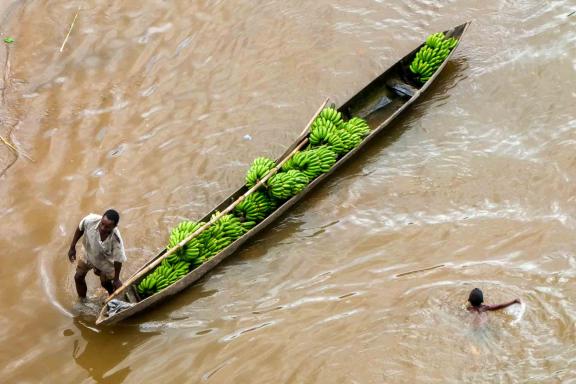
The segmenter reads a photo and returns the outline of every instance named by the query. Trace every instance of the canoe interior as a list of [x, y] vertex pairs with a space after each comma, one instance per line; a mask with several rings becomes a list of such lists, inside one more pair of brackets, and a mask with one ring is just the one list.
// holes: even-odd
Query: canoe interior
[[[212, 269], [225, 258], [237, 250], [241, 245], [266, 227], [299, 201], [311, 190], [334, 172], [348, 159], [353, 156], [384, 128], [401, 112], [416, 100], [420, 95], [437, 77], [458, 47], [457, 45], [431, 78], [423, 85], [418, 83], [411, 73], [408, 67], [417, 52], [424, 44], [424, 42], [388, 69], [341, 106], [338, 109], [346, 119], [356, 116], [364, 117], [371, 128], [371, 133], [365, 138], [361, 144], [339, 159], [329, 172], [318, 177], [309, 184], [304, 190], [281, 205], [265, 219], [240, 238], [216, 255], [171, 286], [147, 298], [140, 298], [135, 287], [146, 275], [144, 275], [131, 286], [119, 298], [134, 304], [134, 306], [111, 316], [107, 316], [105, 305], [102, 310], [96, 324], [112, 324], [136, 313], [163, 299], [180, 291], [195, 282]], [[208, 222], [211, 216], [217, 211], [222, 211], [244, 194], [248, 190], [246, 186], [242, 186], [199, 220]], [[469, 24], [465, 23], [445, 32], [446, 37], [455, 37], [459, 43]], [[290, 146], [286, 150], [276, 161], [282, 161], [307, 135], [306, 131]], [[137, 273], [144, 269], [151, 263], [165, 253], [165, 248], [161, 252], [142, 266]]]

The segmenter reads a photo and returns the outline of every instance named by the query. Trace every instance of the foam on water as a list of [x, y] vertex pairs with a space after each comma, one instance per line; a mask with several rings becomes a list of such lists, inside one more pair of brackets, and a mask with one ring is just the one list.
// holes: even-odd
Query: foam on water
[[519, 303], [521, 304], [516, 304], [506, 308], [505, 313], [513, 317], [513, 321], [512, 319], [510, 323], [512, 325], [518, 324], [522, 319], [524, 315], [526, 308], [526, 304], [523, 302]]

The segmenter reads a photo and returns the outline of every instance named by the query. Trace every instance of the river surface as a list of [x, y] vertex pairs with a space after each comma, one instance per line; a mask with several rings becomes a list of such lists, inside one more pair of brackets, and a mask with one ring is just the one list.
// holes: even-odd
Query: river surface
[[[16, 42], [0, 45], [1, 92], [0, 135], [19, 152], [0, 141], [0, 383], [576, 383], [576, 3], [572, 1], [455, 0], [451, 1], [163, 1], [157, 0], [5, 1], [0, 6], [2, 40], [10, 35]], [[129, 259], [121, 273], [124, 280], [165, 245], [170, 229], [183, 219], [198, 219], [243, 183], [244, 174], [254, 157], [280, 155], [299, 134], [325, 97], [340, 105], [430, 34], [469, 21], [473, 22], [454, 57], [428, 93], [353, 160], [288, 213], [199, 282], [167, 302], [111, 328], [94, 327], [96, 305], [105, 295], [93, 274], [88, 275], [90, 303], [79, 304], [73, 284], [74, 267], [66, 257], [75, 226], [85, 214], [113, 207], [121, 212], [120, 226]], [[483, 288], [486, 304], [520, 299], [523, 303], [489, 315], [489, 324], [476, 329], [464, 307], [471, 288]]]

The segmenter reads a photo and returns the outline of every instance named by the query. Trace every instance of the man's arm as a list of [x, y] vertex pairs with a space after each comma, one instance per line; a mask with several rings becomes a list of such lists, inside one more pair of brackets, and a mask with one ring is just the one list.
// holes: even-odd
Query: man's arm
[[121, 287], [122, 286], [122, 282], [120, 280], [120, 272], [122, 267], [122, 263], [120, 262], [115, 261], [114, 264], [114, 269], [115, 271], [113, 283], [115, 289], [117, 289]]
[[73, 263], [76, 259], [76, 250], [75, 248], [78, 241], [82, 236], [84, 232], [77, 227], [68, 252], [68, 257], [71, 263]]
[[502, 309], [514, 304], [520, 304], [520, 300], [519, 299], [515, 299], [515, 300], [505, 303], [493, 305], [487, 305], [485, 306], [487, 310], [492, 311]]
[[113, 244], [114, 264], [114, 269], [115, 271], [113, 283], [114, 288], [117, 289], [121, 287], [122, 283], [120, 280], [120, 274], [123, 263], [126, 261], [126, 258], [123, 241], [119, 233], [119, 231], [115, 231], [112, 235], [115, 241]]

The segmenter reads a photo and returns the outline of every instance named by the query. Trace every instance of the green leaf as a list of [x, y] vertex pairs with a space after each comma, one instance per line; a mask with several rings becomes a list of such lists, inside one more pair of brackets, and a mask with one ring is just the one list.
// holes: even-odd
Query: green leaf
[[8, 37], [4, 39], [4, 42], [9, 44], [15, 42], [14, 38], [10, 37]]

